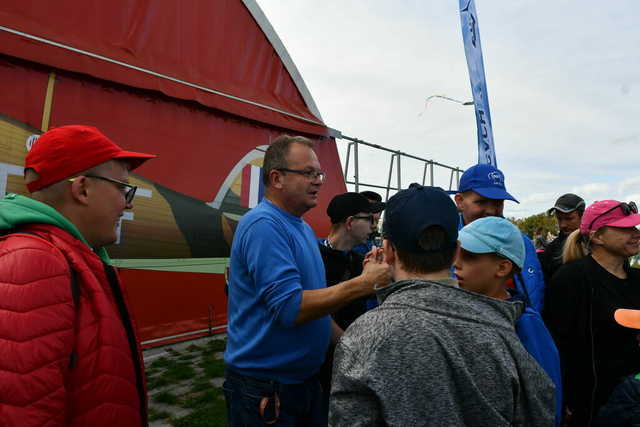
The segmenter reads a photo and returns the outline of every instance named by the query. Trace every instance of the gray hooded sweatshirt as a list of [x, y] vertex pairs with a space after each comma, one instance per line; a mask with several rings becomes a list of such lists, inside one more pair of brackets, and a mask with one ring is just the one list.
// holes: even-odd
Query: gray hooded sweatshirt
[[363, 315], [348, 328], [336, 348], [333, 374], [329, 417], [331, 426], [355, 427], [360, 426], [479, 426], [488, 427], [511, 426], [554, 426], [554, 385], [544, 371], [522, 346], [514, 328], [515, 321], [525, 308], [521, 302], [510, 302], [487, 297], [458, 288], [455, 279], [432, 281], [413, 279], [395, 283], [377, 292], [382, 305]]

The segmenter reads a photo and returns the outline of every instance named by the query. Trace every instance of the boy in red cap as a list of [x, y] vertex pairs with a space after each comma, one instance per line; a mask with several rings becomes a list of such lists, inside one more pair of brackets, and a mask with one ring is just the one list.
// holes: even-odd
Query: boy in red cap
[[48, 425], [109, 426], [147, 426], [147, 411], [144, 369], [133, 320], [116, 270], [111, 266], [104, 246], [116, 242], [118, 222], [125, 209], [131, 209], [136, 187], [128, 183], [129, 171], [156, 156], [123, 150], [96, 129], [88, 126], [64, 126], [48, 131], [39, 137], [25, 159], [25, 180], [32, 198], [10, 194], [0, 201], [0, 230], [5, 234], [0, 240], [0, 418], [3, 424], [22, 427]]

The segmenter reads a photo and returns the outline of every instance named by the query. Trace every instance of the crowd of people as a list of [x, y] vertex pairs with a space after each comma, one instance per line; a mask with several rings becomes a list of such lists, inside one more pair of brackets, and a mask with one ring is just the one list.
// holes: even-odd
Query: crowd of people
[[[310, 140], [285, 134], [271, 143], [263, 160], [264, 199], [238, 223], [231, 249], [228, 290], [228, 336], [224, 390], [229, 426], [562, 426], [623, 426], [640, 424], [640, 279], [640, 271], [630, 268], [628, 258], [640, 252], [640, 216], [634, 202], [598, 201], [588, 206], [577, 194], [563, 194], [547, 212], [557, 218], [560, 233], [541, 253], [503, 214], [505, 200], [518, 202], [506, 189], [504, 174], [492, 165], [480, 164], [466, 169], [455, 192], [412, 183], [385, 202], [373, 191], [336, 194], [327, 206], [328, 235], [318, 238], [301, 216], [316, 206], [325, 177]], [[144, 368], [132, 315], [116, 271], [103, 247], [116, 241], [116, 224], [126, 208], [131, 210], [136, 187], [128, 183], [129, 172], [155, 156], [123, 150], [94, 127], [65, 125], [40, 135], [25, 159], [25, 180], [31, 196], [7, 195], [0, 206], [0, 426], [139, 426], [148, 424]], [[377, 224], [383, 214], [382, 235]]]
[[[628, 258], [640, 252], [640, 219], [635, 204], [608, 200], [587, 205], [575, 194], [562, 195], [548, 213], [557, 219], [560, 234], [539, 254], [530, 239], [503, 217], [504, 200], [517, 201], [506, 189], [502, 171], [482, 163], [466, 170], [452, 196], [440, 188], [413, 184], [384, 202], [375, 192], [338, 194], [328, 204], [329, 235], [318, 240], [301, 216], [317, 205], [324, 175], [311, 143], [304, 138], [283, 136], [274, 141], [266, 152], [263, 168], [266, 198], [240, 221], [232, 246], [229, 291], [229, 321], [225, 391], [230, 426], [345, 426], [410, 425], [443, 426], [557, 425], [580, 426], [630, 425], [640, 421], [640, 381], [633, 376], [640, 372], [639, 322], [621, 322], [616, 313], [628, 309], [640, 318], [640, 273], [629, 267]], [[381, 246], [372, 244], [383, 211]]]

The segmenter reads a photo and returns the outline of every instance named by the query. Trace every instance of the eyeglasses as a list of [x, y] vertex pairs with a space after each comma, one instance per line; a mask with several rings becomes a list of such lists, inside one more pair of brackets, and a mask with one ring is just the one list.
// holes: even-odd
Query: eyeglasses
[[626, 203], [623, 202], [616, 206], [596, 216], [591, 222], [588, 228], [590, 231], [597, 219], [609, 213], [618, 208], [620, 208], [625, 216], [629, 216], [629, 215], [638, 213], [638, 208], [634, 201]]
[[368, 220], [373, 225], [375, 220], [373, 215], [369, 215], [367, 216], [353, 216], [354, 219], [363, 219]]
[[[131, 203], [135, 195], [137, 188], [137, 186], [132, 185], [128, 183], [111, 178], [100, 176], [86, 174], [85, 177], [90, 178], [98, 179], [110, 182], [118, 185], [121, 189], [125, 198], [126, 203], [129, 204]], [[73, 182], [76, 178], [72, 178], [68, 181]]]
[[283, 168], [277, 168], [276, 170], [283, 172], [287, 172], [294, 173], [306, 176], [309, 179], [313, 181], [318, 180], [323, 183], [327, 175], [321, 171], [307, 170], [303, 170]]

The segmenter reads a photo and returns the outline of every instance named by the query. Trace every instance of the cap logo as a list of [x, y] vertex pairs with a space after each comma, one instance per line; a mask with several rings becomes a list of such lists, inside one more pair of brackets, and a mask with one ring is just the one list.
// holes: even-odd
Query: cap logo
[[27, 151], [31, 151], [32, 148], [37, 140], [40, 136], [41, 135], [34, 134], [30, 136], [27, 139], [25, 144]]
[[500, 173], [496, 171], [492, 171], [487, 175], [489, 179], [494, 182], [492, 183], [495, 185], [503, 185], [504, 179], [501, 173]]

